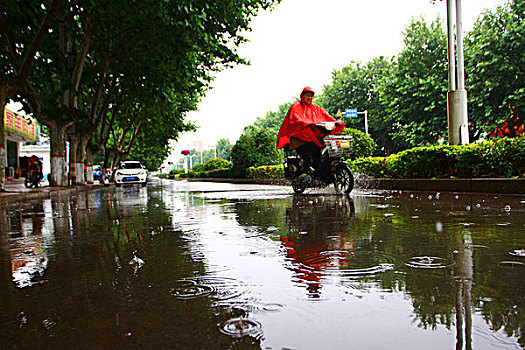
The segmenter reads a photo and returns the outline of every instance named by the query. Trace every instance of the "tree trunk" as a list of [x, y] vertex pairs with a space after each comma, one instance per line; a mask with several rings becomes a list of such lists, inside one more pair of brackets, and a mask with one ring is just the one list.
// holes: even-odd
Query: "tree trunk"
[[85, 171], [84, 167], [85, 163], [85, 151], [87, 143], [86, 139], [80, 135], [79, 135], [77, 147], [76, 164], [77, 164], [76, 169], [76, 177], [77, 181], [76, 184], [78, 185], [85, 184]]
[[78, 141], [74, 133], [70, 133], [69, 150], [69, 185], [74, 186], [77, 184], [77, 162], [76, 158], [77, 154], [77, 149]]
[[89, 185], [94, 183], [93, 172], [93, 153], [90, 147], [86, 147], [86, 181]]
[[0, 192], [5, 190], [4, 186], [5, 180], [5, 169], [7, 162], [5, 131], [5, 118], [4, 116], [7, 97], [8, 87], [3, 84], [0, 88], [0, 109], [1, 113], [0, 118], [1, 116], [0, 127]]
[[49, 180], [51, 186], [68, 186], [67, 175], [66, 152], [65, 131], [63, 126], [55, 123], [49, 127], [50, 135], [51, 157], [51, 172]]

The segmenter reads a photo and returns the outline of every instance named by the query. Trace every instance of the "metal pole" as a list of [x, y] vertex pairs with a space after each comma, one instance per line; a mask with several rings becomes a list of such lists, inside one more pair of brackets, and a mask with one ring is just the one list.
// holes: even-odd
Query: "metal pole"
[[456, 37], [457, 49], [457, 66], [458, 70], [457, 75], [458, 87], [457, 85], [458, 90], [465, 89], [464, 70], [464, 51], [463, 44], [462, 21], [462, 13], [461, 0], [456, 0], [456, 29], [457, 33]]
[[[457, 55], [454, 55], [454, 41], [452, 27], [453, 20], [452, 19], [453, 15], [452, 0], [447, 0], [448, 33], [449, 63], [449, 91], [447, 97], [447, 104], [449, 143], [450, 145], [469, 144], [468, 120], [467, 103], [467, 92], [465, 88], [464, 71], [464, 63], [462, 25], [462, 17], [461, 0], [455, 0], [456, 10], [456, 41]], [[455, 72], [456, 68], [454, 63], [457, 58], [457, 72]], [[458, 85], [456, 87], [456, 77]]]
[[455, 69], [456, 71], [455, 62], [455, 55], [454, 34], [453, 29], [454, 31], [454, 24], [453, 9], [452, 0], [447, 0], [447, 24], [448, 46], [448, 71], [449, 87], [449, 91], [456, 90]]
[[365, 132], [368, 136], [368, 111], [366, 110], [364, 111], [365, 127]]
[[368, 133], [368, 111], [366, 110], [362, 112], [357, 112], [357, 115], [362, 114], [364, 114], [365, 132], [367, 135]]

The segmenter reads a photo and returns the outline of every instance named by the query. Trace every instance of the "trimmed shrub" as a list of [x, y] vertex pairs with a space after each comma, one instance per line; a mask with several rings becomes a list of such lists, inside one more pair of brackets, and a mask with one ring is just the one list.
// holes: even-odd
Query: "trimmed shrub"
[[204, 163], [203, 170], [209, 171], [212, 170], [228, 168], [231, 166], [229, 161], [226, 160], [221, 158], [213, 158]]
[[173, 169], [171, 170], [170, 170], [169, 174], [171, 175], [175, 175], [179, 174], [184, 173], [185, 170], [183, 169]]
[[358, 158], [371, 156], [378, 147], [376, 143], [371, 136], [359, 130], [350, 128], [346, 128], [340, 135], [348, 135], [352, 136], [352, 153], [345, 159], [349, 160], [353, 160]]
[[247, 178], [258, 179], [276, 179], [284, 177], [284, 164], [277, 164], [279, 165], [274, 165], [255, 167], [251, 167], [247, 169]]
[[201, 163], [199, 164], [197, 164], [193, 166], [191, 170], [195, 172], [200, 172], [205, 170], [205, 164]]
[[232, 177], [231, 170], [231, 168], [223, 168], [219, 169], [209, 170], [209, 177], [214, 178], [228, 178]]
[[472, 144], [452, 146], [448, 145], [415, 148], [403, 151], [397, 154], [386, 157], [373, 157], [356, 159], [351, 163], [352, 170], [371, 177], [410, 178], [430, 178], [453, 177], [465, 178], [472, 177], [525, 177], [525, 135], [514, 138], [504, 138]]

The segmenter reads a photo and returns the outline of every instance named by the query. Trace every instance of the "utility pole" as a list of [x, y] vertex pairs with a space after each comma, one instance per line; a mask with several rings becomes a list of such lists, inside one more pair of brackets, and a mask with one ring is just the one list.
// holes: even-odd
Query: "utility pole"
[[[449, 89], [447, 97], [448, 133], [448, 141], [450, 145], [469, 144], [467, 96], [467, 92], [465, 88], [464, 67], [464, 55], [462, 25], [462, 15], [461, 0], [447, 0], [448, 57], [448, 67]], [[455, 1], [455, 15], [456, 39], [454, 42], [454, 7], [453, 1]]]

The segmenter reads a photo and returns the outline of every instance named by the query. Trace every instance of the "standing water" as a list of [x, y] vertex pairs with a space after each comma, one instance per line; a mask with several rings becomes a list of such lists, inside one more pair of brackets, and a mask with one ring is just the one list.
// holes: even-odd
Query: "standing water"
[[295, 197], [289, 187], [157, 181], [144, 188], [105, 189], [0, 207], [0, 349], [68, 349], [504, 349], [525, 349], [525, 197], [434, 193], [353, 191], [350, 197], [314, 192]]

